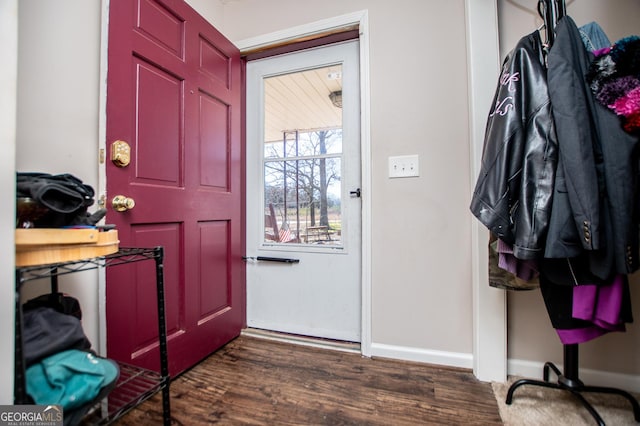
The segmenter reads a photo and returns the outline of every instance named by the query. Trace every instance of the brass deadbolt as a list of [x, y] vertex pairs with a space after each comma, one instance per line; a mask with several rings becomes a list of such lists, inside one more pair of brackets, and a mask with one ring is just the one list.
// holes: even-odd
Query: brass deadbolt
[[127, 167], [130, 163], [131, 149], [128, 143], [121, 140], [117, 140], [111, 144], [111, 162], [118, 167]]
[[135, 203], [134, 199], [120, 195], [116, 195], [112, 200], [112, 205], [113, 209], [119, 212], [122, 212], [133, 209], [135, 207]]

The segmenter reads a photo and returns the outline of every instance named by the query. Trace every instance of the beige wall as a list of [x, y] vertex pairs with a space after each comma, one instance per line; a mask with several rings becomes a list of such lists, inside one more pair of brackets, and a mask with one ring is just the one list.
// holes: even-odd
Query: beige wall
[[220, 29], [223, 21], [224, 15], [224, 8], [223, 6], [224, 0], [184, 0], [201, 15], [207, 19], [212, 25], [218, 29]]
[[[464, 1], [384, 0], [330, 0], [319, 2], [288, 0], [246, 0], [227, 2], [221, 31], [233, 42], [340, 15], [367, 9], [369, 18], [372, 188], [362, 188], [372, 196], [372, 342], [415, 350], [432, 350], [468, 354], [472, 352], [472, 335], [470, 270], [469, 187], [469, 152]], [[419, 154], [421, 177], [414, 179], [389, 179], [387, 175], [388, 156]]]
[[[17, 127], [16, 144], [16, 170], [22, 172], [70, 173], [97, 189], [98, 179], [99, 104], [101, 1], [63, 0], [53, 2], [38, 0], [20, 0], [19, 5], [19, 30]], [[83, 326], [86, 334], [96, 348], [99, 342], [97, 275], [96, 271], [88, 271], [60, 278], [60, 289], [79, 298], [84, 313]], [[24, 296], [25, 300], [49, 287], [47, 283], [30, 282], [25, 288]]]

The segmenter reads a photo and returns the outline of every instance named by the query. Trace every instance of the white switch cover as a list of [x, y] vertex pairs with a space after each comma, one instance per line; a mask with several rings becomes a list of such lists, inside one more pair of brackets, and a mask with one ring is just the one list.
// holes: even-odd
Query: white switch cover
[[418, 155], [407, 155], [405, 156], [395, 156], [389, 157], [389, 178], [419, 177], [419, 159]]

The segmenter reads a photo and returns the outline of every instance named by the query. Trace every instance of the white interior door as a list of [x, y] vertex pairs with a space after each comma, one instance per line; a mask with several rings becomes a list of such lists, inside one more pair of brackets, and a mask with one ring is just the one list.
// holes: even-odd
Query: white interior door
[[361, 334], [361, 245], [359, 55], [358, 40], [249, 62], [247, 68], [247, 323], [249, 327], [317, 337], [359, 342]]

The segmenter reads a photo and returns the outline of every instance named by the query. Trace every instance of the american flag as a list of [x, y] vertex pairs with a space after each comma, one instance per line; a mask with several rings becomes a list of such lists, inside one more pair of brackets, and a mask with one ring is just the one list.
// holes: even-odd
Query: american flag
[[287, 242], [291, 240], [292, 240], [291, 231], [287, 222], [284, 222], [281, 227], [279, 231], [279, 242]]

